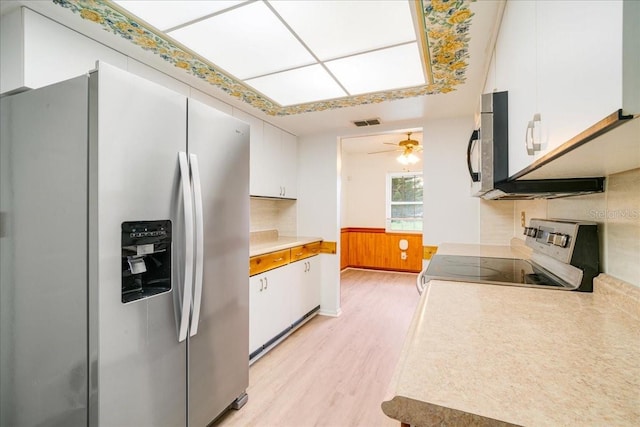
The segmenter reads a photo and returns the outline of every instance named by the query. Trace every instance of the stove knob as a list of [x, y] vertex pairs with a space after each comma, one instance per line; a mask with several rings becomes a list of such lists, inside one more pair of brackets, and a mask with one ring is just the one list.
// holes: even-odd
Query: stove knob
[[553, 244], [556, 246], [563, 247], [563, 248], [567, 246], [569, 237], [570, 236], [559, 233], [555, 233], [554, 235], [553, 233]]
[[532, 237], [537, 237], [538, 229], [534, 227], [528, 227], [526, 231], [527, 236]]

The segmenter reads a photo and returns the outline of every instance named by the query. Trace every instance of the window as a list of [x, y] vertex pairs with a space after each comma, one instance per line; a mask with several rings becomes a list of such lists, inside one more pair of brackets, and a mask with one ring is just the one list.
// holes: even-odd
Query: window
[[387, 199], [386, 211], [387, 221], [387, 231], [422, 232], [423, 226], [423, 178], [421, 172], [412, 172], [408, 173], [387, 173]]

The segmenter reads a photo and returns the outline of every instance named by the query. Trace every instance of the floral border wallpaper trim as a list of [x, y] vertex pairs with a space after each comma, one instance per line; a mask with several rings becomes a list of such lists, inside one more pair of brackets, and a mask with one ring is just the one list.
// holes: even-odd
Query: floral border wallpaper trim
[[476, 0], [418, 0], [423, 17], [429, 56], [432, 82], [424, 86], [359, 95], [330, 100], [287, 106], [281, 106], [233, 78], [217, 70], [214, 65], [192, 53], [167, 37], [141, 25], [134, 17], [120, 11], [115, 5], [103, 0], [53, 0], [54, 3], [73, 12], [82, 18], [99, 24], [107, 31], [129, 40], [143, 49], [154, 53], [170, 64], [219, 88], [228, 94], [245, 102], [271, 116], [281, 116], [334, 109], [365, 104], [371, 104], [425, 95], [452, 92], [457, 85], [464, 83], [468, 56], [469, 30], [473, 14], [469, 8], [470, 3]]

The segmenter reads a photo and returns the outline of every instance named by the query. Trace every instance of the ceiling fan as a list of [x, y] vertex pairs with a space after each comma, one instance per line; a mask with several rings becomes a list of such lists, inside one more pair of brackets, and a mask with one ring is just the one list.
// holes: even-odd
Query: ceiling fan
[[423, 148], [417, 140], [412, 140], [411, 137], [412, 132], [408, 132], [406, 140], [399, 141], [398, 143], [384, 143], [384, 144], [397, 146], [397, 148], [390, 150], [385, 150], [367, 153], [370, 154], [376, 154], [388, 152], [398, 151], [403, 153], [396, 159], [403, 164], [413, 164], [418, 162], [419, 160], [415, 153], [422, 151]]

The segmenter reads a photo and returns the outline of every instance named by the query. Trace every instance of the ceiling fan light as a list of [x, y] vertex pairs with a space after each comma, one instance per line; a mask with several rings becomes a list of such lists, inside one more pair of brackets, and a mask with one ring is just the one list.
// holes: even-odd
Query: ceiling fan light
[[407, 153], [406, 152], [398, 156], [396, 160], [400, 163], [404, 165], [415, 164], [419, 161], [419, 157], [412, 153], [413, 152]]
[[418, 162], [419, 161], [419, 157], [412, 153], [411, 153], [407, 156], [407, 160], [409, 164], [414, 164]]
[[400, 163], [404, 165], [408, 165], [409, 164], [408, 157], [403, 154], [399, 155], [396, 160]]

